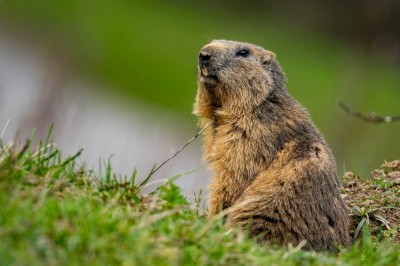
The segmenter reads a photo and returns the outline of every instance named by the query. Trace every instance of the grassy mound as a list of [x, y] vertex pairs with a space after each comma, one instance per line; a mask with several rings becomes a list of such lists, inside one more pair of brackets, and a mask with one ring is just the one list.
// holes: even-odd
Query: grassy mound
[[374, 170], [371, 174], [371, 178], [364, 179], [351, 172], [347, 172], [343, 178], [343, 182], [345, 198], [348, 205], [352, 210], [352, 233], [355, 239], [359, 238], [361, 229], [365, 226], [369, 226], [371, 234], [376, 241], [383, 241], [385, 240], [394, 241], [397, 245], [400, 241], [400, 160], [382, 164], [381, 169]]
[[240, 230], [226, 228], [220, 218], [207, 220], [199, 204], [189, 204], [182, 195], [179, 188], [173, 182], [174, 178], [161, 184], [148, 194], [143, 194], [142, 189], [149, 185], [147, 177], [138, 182], [135, 173], [129, 178], [114, 175], [109, 164], [98, 174], [87, 170], [76, 162], [81, 152], [63, 159], [60, 151], [48, 140], [34, 149], [29, 141], [24, 145], [9, 144], [5, 145], [0, 141], [0, 265], [83, 265], [115, 264], [132, 265], [395, 265], [400, 263], [400, 247], [392, 244], [391, 239], [380, 241], [369, 234], [366, 226], [363, 230], [362, 239], [348, 249], [342, 250], [339, 254], [321, 253], [301, 251], [301, 247], [274, 247], [267, 244], [256, 244]]

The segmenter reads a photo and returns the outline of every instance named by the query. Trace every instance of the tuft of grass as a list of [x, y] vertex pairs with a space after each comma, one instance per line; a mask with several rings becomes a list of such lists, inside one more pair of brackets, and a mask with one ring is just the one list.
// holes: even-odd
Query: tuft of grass
[[259, 244], [248, 238], [246, 233], [236, 228], [226, 228], [222, 218], [207, 220], [204, 209], [200, 205], [201, 191], [196, 195], [194, 205], [188, 202], [173, 181], [180, 176], [172, 177], [147, 195], [141, 190], [150, 180], [146, 176], [141, 180], [135, 170], [130, 177], [121, 177], [113, 173], [110, 159], [106, 162], [103, 169], [97, 174], [86, 169], [76, 162], [82, 151], [64, 158], [58, 148], [51, 142], [50, 135], [36, 147], [32, 147], [32, 140], [34, 136], [23, 145], [11, 143], [0, 146], [0, 265], [181, 265], [395, 265], [400, 263], [400, 246], [377, 242], [371, 237], [368, 230], [364, 226], [361, 240], [351, 247], [343, 250], [338, 254], [309, 252], [301, 250], [301, 246], [275, 247], [265, 243]]
[[[344, 192], [347, 203], [351, 208], [352, 212], [352, 226], [353, 236], [355, 240], [361, 237], [364, 228], [368, 228], [368, 231], [375, 240], [380, 242], [388, 240], [393, 241], [398, 244], [400, 241], [400, 233], [399, 229], [400, 219], [400, 192], [399, 188], [400, 182], [400, 167], [399, 160], [383, 164], [380, 169], [374, 170], [371, 174], [371, 178], [361, 178], [352, 172], [347, 172], [343, 178]], [[387, 167], [388, 165], [393, 167]]]

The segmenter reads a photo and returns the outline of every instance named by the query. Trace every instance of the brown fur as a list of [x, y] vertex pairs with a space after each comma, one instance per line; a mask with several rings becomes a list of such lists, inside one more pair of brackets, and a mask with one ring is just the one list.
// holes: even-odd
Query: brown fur
[[[262, 233], [262, 238], [278, 244], [298, 244], [303, 240], [307, 241], [305, 248], [317, 250], [335, 250], [339, 244], [345, 246], [349, 244], [348, 226], [349, 222], [347, 208], [339, 193], [339, 186], [334, 159], [329, 148], [320, 134], [311, 121], [305, 109], [289, 95], [285, 87], [285, 77], [273, 53], [253, 44], [221, 40], [215, 40], [201, 49], [199, 63], [198, 88], [194, 112], [199, 117], [203, 126], [212, 121], [204, 132], [204, 155], [213, 173], [213, 181], [210, 186], [209, 211], [211, 216], [217, 214], [221, 209], [231, 208], [228, 217], [230, 223], [242, 225], [249, 230], [251, 235], [258, 235]], [[244, 49], [248, 51], [248, 55], [237, 53]]]

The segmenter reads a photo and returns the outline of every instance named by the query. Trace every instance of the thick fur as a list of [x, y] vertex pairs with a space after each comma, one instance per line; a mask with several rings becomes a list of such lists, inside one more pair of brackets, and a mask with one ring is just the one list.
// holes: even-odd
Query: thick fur
[[[208, 60], [199, 60], [198, 90], [193, 113], [199, 116], [203, 126], [211, 122], [204, 132], [204, 156], [213, 173], [213, 181], [210, 186], [209, 213], [212, 217], [223, 209], [231, 208], [227, 217], [229, 223], [241, 225], [250, 230], [251, 236], [259, 235], [264, 239], [277, 244], [298, 244], [303, 240], [307, 241], [303, 248], [317, 250], [337, 250], [338, 245], [346, 246], [350, 243], [348, 229], [349, 222], [347, 208], [340, 194], [335, 162], [331, 152], [321, 135], [312, 123], [306, 110], [289, 95], [285, 86], [286, 79], [273, 53], [253, 44], [223, 40], [215, 40], [201, 49], [200, 55]], [[249, 51], [248, 56], [241, 56], [236, 53], [244, 48]]]

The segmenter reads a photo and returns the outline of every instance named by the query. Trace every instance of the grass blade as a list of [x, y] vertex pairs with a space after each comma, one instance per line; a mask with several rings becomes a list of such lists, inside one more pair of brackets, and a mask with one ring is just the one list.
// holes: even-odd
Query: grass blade
[[363, 227], [363, 226], [367, 219], [367, 217], [363, 217], [361, 221], [359, 223], [356, 229], [354, 236], [354, 240], [357, 240], [358, 236], [360, 232]]
[[387, 229], [390, 229], [389, 222], [387, 219], [382, 216], [378, 215], [377, 215], [372, 216], [377, 220], [381, 222]]
[[140, 183], [138, 187], [140, 188], [146, 184], [147, 184], [154, 172], [156, 168], [156, 164], [154, 164], [147, 177]]

